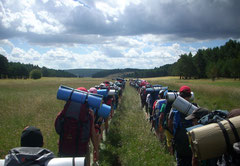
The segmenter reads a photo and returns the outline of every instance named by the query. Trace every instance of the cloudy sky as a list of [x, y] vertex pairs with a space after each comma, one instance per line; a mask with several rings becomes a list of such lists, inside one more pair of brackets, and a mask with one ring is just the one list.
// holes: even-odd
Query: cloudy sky
[[230, 39], [240, 40], [240, 0], [0, 0], [0, 54], [6, 56], [8, 60], [14, 62], [29, 63], [50, 68], [59, 69], [90, 68], [101, 68], [105, 69], [120, 68], [152, 68], [176, 62], [180, 54], [192, 52], [194, 55], [198, 49], [205, 49], [223, 45]]

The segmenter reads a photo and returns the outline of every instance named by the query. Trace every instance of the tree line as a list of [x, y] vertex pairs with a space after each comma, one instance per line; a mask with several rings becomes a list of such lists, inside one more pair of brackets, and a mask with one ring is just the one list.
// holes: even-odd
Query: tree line
[[110, 70], [112, 69], [106, 70], [108, 69], [104, 70], [103, 70], [92, 75], [93, 78], [101, 78], [106, 77], [110, 75], [116, 74], [127, 73], [133, 73], [139, 70], [140, 69], [135, 69], [127, 68], [125, 69], [114, 69]]
[[22, 78], [26, 79], [30, 77], [32, 78], [36, 78], [36, 74], [39, 78], [39, 75], [45, 77], [75, 77], [77, 76], [73, 74], [62, 70], [49, 69], [45, 67], [42, 67], [42, 68], [37, 65], [27, 64], [25, 64], [17, 62], [8, 62], [8, 59], [4, 56], [0, 54], [0, 78], [5, 78], [24, 79]]
[[180, 76], [180, 79], [203, 78], [208, 78], [215, 79], [221, 77], [240, 79], [240, 43], [235, 40], [230, 40], [223, 45], [223, 46], [205, 49], [199, 49], [195, 55], [193, 56], [191, 52], [188, 54], [184, 54], [180, 55], [178, 61], [172, 64], [168, 64], [160, 67], [148, 70], [140, 70], [130, 74], [124, 76], [127, 77], [149, 77], [172, 76]]

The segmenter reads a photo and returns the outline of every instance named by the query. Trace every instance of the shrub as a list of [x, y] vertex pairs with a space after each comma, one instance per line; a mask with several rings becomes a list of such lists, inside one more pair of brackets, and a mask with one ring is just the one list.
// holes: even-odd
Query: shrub
[[30, 73], [30, 77], [33, 79], [40, 79], [42, 76], [41, 70], [37, 69], [33, 69]]

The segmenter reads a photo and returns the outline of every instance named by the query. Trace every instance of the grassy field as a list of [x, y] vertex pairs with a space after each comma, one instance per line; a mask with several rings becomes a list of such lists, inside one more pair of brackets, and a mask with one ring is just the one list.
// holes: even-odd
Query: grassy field
[[36, 126], [36, 127], [40, 128], [44, 136], [44, 147], [50, 149], [57, 155], [57, 148], [58, 136], [55, 131], [54, 127], [54, 123], [57, 113], [62, 110], [65, 103], [64, 101], [57, 100], [56, 96], [58, 88], [61, 84], [76, 88], [82, 86], [89, 88], [102, 82], [104, 79], [80, 78], [43, 78], [39, 80], [0, 80], [0, 134], [1, 132], [0, 141], [0, 158], [4, 158], [8, 151], [9, 150], [14, 147], [20, 146], [20, 138], [22, 130], [28, 125]]
[[157, 78], [146, 78], [150, 83], [155, 84], [162, 84], [163, 86], [167, 86], [171, 89], [178, 90], [183, 85], [187, 85], [191, 88], [195, 95], [195, 102], [199, 104], [202, 108], [203, 107], [207, 108], [211, 110], [222, 109], [230, 111], [232, 109], [236, 108], [240, 108], [239, 102], [240, 100], [240, 82], [239, 80], [227, 79], [218, 79], [214, 81], [208, 79], [194, 80], [180, 80], [179, 77], [159, 77]]
[[[58, 112], [61, 111], [65, 102], [56, 99], [56, 95], [58, 88], [61, 84], [76, 88], [82, 86], [89, 88], [104, 81], [106, 79], [78, 78], [43, 78], [39, 80], [0, 80], [0, 157], [3, 158], [7, 154], [8, 150], [14, 147], [20, 146], [20, 138], [23, 128], [28, 125], [32, 125], [40, 128], [44, 136], [45, 147], [57, 154], [57, 146], [58, 136], [55, 131], [54, 126], [54, 121]], [[110, 130], [100, 155], [100, 165], [173, 165], [173, 157], [165, 153], [163, 146], [159, 142], [150, 130], [150, 125], [146, 120], [143, 112], [140, 107], [140, 101], [135, 89], [127, 86], [123, 94], [120, 106], [116, 112], [111, 122]], [[209, 109], [223, 109], [230, 110], [234, 108], [239, 108], [240, 95], [240, 81], [236, 81], [228, 79], [220, 79], [213, 82], [210, 80], [181, 80], [177, 77], [164, 77], [160, 78], [149, 78], [145, 79], [154, 84], [161, 84], [177, 91], [181, 85], [189, 85], [195, 94], [195, 100], [201, 107], [205, 107]]]

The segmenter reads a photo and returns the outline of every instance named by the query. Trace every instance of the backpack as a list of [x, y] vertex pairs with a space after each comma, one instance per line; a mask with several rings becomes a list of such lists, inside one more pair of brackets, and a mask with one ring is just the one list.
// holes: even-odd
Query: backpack
[[88, 150], [88, 144], [90, 139], [91, 133], [91, 129], [93, 121], [93, 119], [89, 112], [89, 108], [87, 104], [84, 104], [73, 102], [69, 100], [65, 105], [64, 108], [57, 117], [55, 121], [55, 129], [57, 133], [58, 133], [60, 137], [59, 142], [59, 156], [66, 157], [81, 157], [86, 155]]
[[189, 142], [188, 137], [186, 133], [187, 132], [186, 129], [187, 128], [192, 126], [192, 121], [190, 120], [185, 120], [185, 116], [184, 114], [180, 112], [175, 109], [173, 109], [173, 131], [174, 139], [173, 137], [174, 147], [177, 152], [177, 155], [183, 157], [190, 157], [192, 156], [192, 152], [190, 147], [189, 146]]
[[53, 158], [54, 158], [54, 154], [49, 150], [44, 148], [36, 147], [18, 147], [10, 150], [8, 155], [5, 158], [5, 162], [4, 166], [43, 166], [45, 165], [45, 162]]
[[158, 128], [159, 122], [160, 111], [163, 104], [166, 104], [167, 100], [166, 102], [166, 99], [159, 99], [155, 101], [153, 105], [153, 112], [154, 110], [153, 119], [153, 123], [155, 124], [153, 124], [155, 128]]
[[221, 121], [227, 118], [227, 116], [229, 112], [224, 110], [215, 110], [204, 116], [198, 121], [199, 124], [206, 125], [212, 123], [216, 123]]
[[168, 118], [170, 111], [172, 107], [172, 102], [170, 103], [171, 102], [167, 102], [166, 107], [163, 113], [164, 113], [163, 116], [162, 126], [163, 128], [168, 130], [169, 132], [168, 127]]
[[227, 151], [222, 157], [219, 161], [219, 165], [222, 166], [239, 166], [240, 164], [240, 138], [237, 130], [233, 124], [229, 119], [225, 119], [228, 121], [234, 135], [236, 142], [232, 145], [231, 145], [229, 136], [224, 126], [219, 121], [218, 124], [223, 133], [227, 147]]

